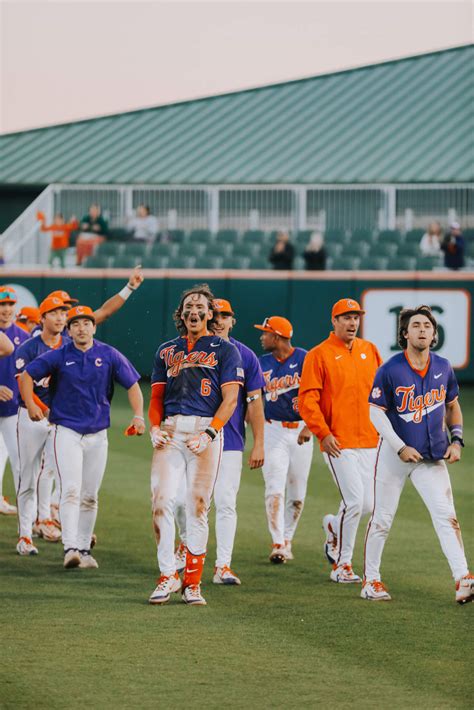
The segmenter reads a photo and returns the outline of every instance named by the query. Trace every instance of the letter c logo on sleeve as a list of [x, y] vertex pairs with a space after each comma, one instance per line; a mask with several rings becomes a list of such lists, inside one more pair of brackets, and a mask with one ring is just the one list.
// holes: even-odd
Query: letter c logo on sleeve
[[101, 367], [102, 365], [102, 359], [100, 358], [96, 358], [95, 362], [95, 366], [97, 367]]

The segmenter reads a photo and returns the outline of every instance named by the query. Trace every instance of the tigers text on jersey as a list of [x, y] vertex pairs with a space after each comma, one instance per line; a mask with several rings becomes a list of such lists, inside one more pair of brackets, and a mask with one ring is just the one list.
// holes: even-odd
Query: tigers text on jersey
[[384, 409], [395, 431], [405, 444], [414, 448], [427, 460], [439, 460], [443, 458], [449, 443], [445, 425], [446, 402], [450, 403], [458, 397], [459, 388], [452, 367], [448, 360], [431, 352], [427, 373], [422, 377], [410, 364], [404, 351], [394, 356], [378, 369], [369, 399], [370, 403]]
[[[51, 350], [55, 350], [63, 346], [65, 342], [61, 336], [58, 347], [53, 349], [45, 343], [41, 337], [34, 337], [23, 343], [18, 349], [15, 354], [15, 362], [17, 375], [21, 374], [29, 363], [39, 356]], [[34, 392], [45, 405], [49, 408], [50, 401], [49, 392], [49, 377], [45, 377], [38, 381], [34, 381]], [[20, 405], [24, 407], [24, 403], [20, 400]]]
[[265, 419], [270, 420], [290, 422], [302, 420], [298, 408], [298, 395], [303, 364], [307, 351], [301, 348], [296, 347], [288, 358], [281, 362], [271, 353], [260, 356], [260, 363], [265, 381], [264, 397]]
[[20, 399], [18, 385], [16, 377], [16, 353], [19, 346], [30, 338], [29, 334], [14, 324], [5, 329], [0, 329], [10, 340], [13, 344], [15, 349], [12, 354], [0, 359], [0, 385], [5, 386], [13, 391], [13, 398], [6, 402], [0, 402], [0, 417], [5, 417], [12, 416], [17, 414]]
[[50, 422], [69, 428], [82, 435], [95, 433], [110, 427], [110, 405], [113, 394], [115, 381], [128, 390], [140, 379], [139, 374], [127, 359], [113, 347], [94, 339], [92, 347], [85, 351], [79, 350], [71, 340], [60, 349], [51, 349], [30, 362], [26, 367], [26, 371], [36, 382], [51, 375], [49, 387], [50, 395]]
[[242, 385], [244, 381], [244, 374], [241, 356], [236, 346], [218, 336], [206, 335], [198, 339], [192, 348], [188, 349], [188, 339], [184, 336], [180, 336], [159, 346], [155, 357], [151, 384], [165, 384], [164, 410], [165, 416], [183, 415], [194, 416], [213, 417], [222, 402], [221, 385], [235, 383]]
[[243, 451], [245, 446], [245, 416], [247, 408], [245, 399], [248, 392], [264, 388], [265, 383], [259, 362], [257, 357], [253, 351], [245, 345], [231, 337], [230, 342], [236, 346], [241, 356], [242, 360], [244, 375], [244, 386], [239, 388], [239, 392], [237, 406], [224, 428], [224, 451]]

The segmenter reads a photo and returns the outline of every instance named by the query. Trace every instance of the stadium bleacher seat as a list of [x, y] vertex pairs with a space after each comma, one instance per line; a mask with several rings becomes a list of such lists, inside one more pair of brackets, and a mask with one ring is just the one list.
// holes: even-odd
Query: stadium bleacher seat
[[[261, 245], [252, 243], [243, 243], [234, 245], [232, 252], [232, 256], [236, 257], [249, 258], [260, 255], [261, 253]], [[265, 251], [267, 250], [267, 247], [264, 247]]]
[[254, 270], [258, 269], [259, 270], [265, 270], [270, 268], [270, 264], [268, 260], [264, 257], [253, 257], [250, 262], [248, 268]]
[[118, 227], [109, 229], [109, 232], [107, 236], [108, 241], [116, 241], [123, 242], [127, 241], [132, 238], [131, 232], [124, 228]]
[[397, 251], [397, 244], [391, 243], [376, 243], [371, 246], [370, 251], [370, 256], [375, 257], [385, 257], [387, 258], [394, 257]]
[[177, 246], [170, 243], [166, 243], [156, 242], [151, 246], [150, 256], [155, 257], [167, 257], [176, 254]]
[[143, 259], [142, 263], [143, 269], [163, 269], [167, 267], [169, 259], [163, 256], [148, 256]]
[[304, 258], [300, 256], [296, 256], [294, 260], [293, 266], [293, 270], [300, 271], [305, 270], [306, 268], [306, 264]]
[[347, 236], [344, 229], [339, 228], [327, 228], [325, 234], [325, 240], [332, 242], [344, 243], [348, 241]]
[[297, 232], [295, 236], [294, 241], [296, 245], [305, 247], [310, 240], [312, 233], [318, 230], [311, 230], [307, 229], [305, 230], [301, 230]]
[[414, 243], [419, 244], [425, 232], [425, 230], [421, 229], [413, 229], [408, 231], [407, 232], [405, 238], [406, 243]]
[[343, 245], [338, 243], [325, 243], [325, 249], [328, 257], [333, 258], [340, 256], [343, 248]]
[[440, 258], [436, 257], [421, 256], [416, 259], [416, 270], [423, 271], [429, 271], [436, 267], [440, 265]]
[[191, 268], [194, 264], [195, 259], [188, 257], [179, 255], [181, 256], [171, 257], [168, 260], [167, 268], [172, 269], [184, 269]]
[[212, 237], [211, 233], [209, 229], [195, 229], [190, 232], [189, 237], [189, 242], [194, 243], [206, 245], [211, 241]]
[[136, 243], [130, 242], [125, 244], [124, 251], [124, 255], [137, 257], [141, 259], [144, 257], [148, 250], [148, 245], [145, 243]]
[[222, 266], [223, 269], [245, 269], [249, 267], [250, 261], [249, 257], [234, 256], [223, 259]]
[[193, 268], [200, 269], [217, 269], [221, 267], [223, 259], [222, 258], [208, 255], [196, 258]]
[[359, 266], [359, 270], [385, 270], [387, 267], [388, 259], [381, 257], [368, 257], [361, 259]]
[[84, 264], [85, 268], [108, 268], [109, 266], [110, 256], [101, 255], [93, 255], [89, 256]]
[[374, 241], [374, 237], [373, 230], [364, 228], [358, 228], [353, 231], [350, 241], [353, 243], [357, 243], [362, 242], [371, 243]]
[[186, 239], [186, 234], [184, 230], [180, 229], [171, 229], [166, 231], [166, 233], [170, 239], [172, 243], [182, 243], [187, 240]]
[[97, 256], [116, 256], [121, 253], [123, 248], [122, 244], [117, 242], [105, 241], [98, 245], [95, 254]]
[[207, 246], [206, 254], [212, 257], [217, 257], [224, 258], [230, 255], [232, 248], [232, 244], [226, 243], [213, 243]]
[[360, 260], [359, 258], [344, 257], [343, 256], [332, 259], [331, 269], [336, 270], [356, 270], [359, 268]]
[[127, 255], [119, 255], [116, 257], [112, 258], [112, 268], [134, 268], [139, 262], [138, 257], [131, 255]]
[[466, 252], [468, 257], [473, 258], [474, 258], [474, 240], [466, 244]]
[[243, 233], [242, 240], [243, 243], [250, 243], [254, 244], [255, 243], [261, 244], [268, 241], [267, 240], [264, 230], [249, 230]]
[[180, 257], [188, 257], [197, 258], [201, 256], [206, 246], [201, 243], [193, 242], [185, 243], [180, 245], [178, 253]]
[[407, 242], [399, 245], [397, 253], [397, 256], [402, 257], [416, 257], [420, 256], [419, 244], [415, 242]]
[[396, 270], [411, 271], [416, 269], [416, 259], [412, 257], [394, 257], [389, 260], [386, 268], [389, 270]]
[[346, 257], [358, 257], [362, 258], [368, 255], [371, 247], [367, 242], [363, 242], [355, 243], [350, 242], [342, 247], [341, 256]]
[[467, 228], [463, 230], [462, 231], [463, 235], [466, 240], [470, 242], [472, 239], [474, 242], [474, 228]]
[[217, 232], [216, 237], [216, 242], [218, 243], [231, 244], [235, 244], [239, 238], [239, 234], [237, 230], [231, 229], [222, 229]]
[[383, 230], [379, 233], [377, 241], [382, 244], [386, 243], [393, 244], [397, 244], [401, 243], [402, 239], [401, 234], [399, 230]]

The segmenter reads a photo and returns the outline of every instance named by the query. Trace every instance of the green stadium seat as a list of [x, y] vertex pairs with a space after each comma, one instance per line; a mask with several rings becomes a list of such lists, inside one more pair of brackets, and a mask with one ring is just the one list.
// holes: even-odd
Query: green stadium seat
[[335, 258], [341, 255], [342, 249], [343, 249], [343, 245], [338, 243], [325, 243], [324, 247], [326, 252], [327, 256], [331, 258]]
[[169, 238], [172, 243], [176, 243], [180, 244], [186, 241], [186, 234], [184, 230], [180, 229], [172, 229], [168, 230], [164, 230], [161, 234], [166, 234]]
[[98, 245], [94, 255], [99, 256], [116, 256], [120, 254], [124, 246], [120, 243], [116, 242], [105, 241]]
[[367, 242], [363, 242], [355, 243], [350, 242], [350, 243], [343, 246], [342, 249], [341, 256], [346, 257], [357, 257], [362, 258], [368, 255], [371, 247]]
[[192, 267], [194, 263], [194, 259], [184, 256], [178, 256], [174, 257], [170, 257], [168, 260], [167, 268], [172, 269], [186, 269]]
[[139, 262], [138, 257], [131, 255], [120, 255], [112, 259], [112, 268], [134, 268]]
[[86, 269], [87, 268], [109, 268], [110, 257], [103, 255], [92, 255], [88, 257], [84, 265]]
[[350, 242], [355, 243], [363, 242], [372, 243], [374, 240], [374, 235], [373, 230], [364, 228], [358, 228], [353, 231]]
[[344, 257], [343, 256], [332, 259], [331, 269], [336, 270], [357, 270], [359, 267], [360, 259], [358, 258]]
[[206, 255], [208, 256], [204, 256], [196, 258], [193, 268], [200, 269], [207, 269], [205, 270], [214, 269], [219, 269], [222, 264], [223, 258]]
[[388, 261], [387, 268], [388, 270], [392, 270], [411, 271], [416, 269], [416, 259], [412, 257], [394, 257]]
[[361, 259], [359, 266], [359, 270], [385, 270], [387, 267], [388, 259], [381, 257], [368, 257]]
[[140, 259], [144, 258], [144, 257], [148, 251], [148, 244], [144, 243], [136, 243], [130, 242], [125, 244], [124, 251], [124, 255], [137, 257]]
[[331, 242], [344, 243], [348, 241], [347, 234], [346, 236], [345, 230], [338, 228], [330, 228], [326, 229], [325, 236], [325, 241]]
[[244, 233], [242, 239], [243, 243], [250, 243], [254, 244], [257, 243], [261, 244], [268, 241], [267, 240], [264, 230], [249, 230]]
[[119, 228], [110, 228], [107, 237], [108, 241], [114, 241], [125, 242], [131, 239], [131, 233], [127, 229], [118, 227]]
[[414, 243], [419, 244], [426, 230], [420, 229], [413, 229], [406, 232], [405, 241], [407, 243]]
[[313, 232], [318, 230], [312, 230], [306, 229], [308, 230], [301, 230], [297, 232], [295, 236], [294, 241], [297, 245], [302, 245], [306, 246], [306, 245], [309, 241]]
[[250, 263], [248, 268], [254, 270], [266, 270], [270, 268], [270, 264], [268, 259], [260, 256], [261, 257], [255, 257], [251, 259]]
[[[262, 246], [259, 244], [247, 243], [235, 244], [232, 252], [232, 256], [237, 257], [249, 258], [260, 255]], [[267, 251], [267, 247], [265, 245], [264, 250]]]
[[143, 259], [142, 264], [143, 269], [163, 269], [167, 267], [168, 263], [168, 258], [161, 256], [148, 256]]
[[397, 256], [402, 257], [416, 257], [420, 256], [419, 244], [414, 242], [406, 242], [399, 245], [397, 253]]
[[474, 240], [474, 228], [467, 228], [461, 231], [466, 241], [469, 241]]
[[222, 265], [222, 269], [236, 269], [240, 270], [249, 268], [249, 265], [251, 260], [247, 257], [233, 256], [234, 257], [229, 257], [223, 260]]
[[206, 244], [210, 242], [212, 238], [211, 233], [209, 229], [195, 229], [190, 232], [189, 236], [189, 240], [191, 243]]
[[399, 230], [383, 230], [379, 233], [377, 241], [380, 243], [384, 243], [397, 244], [401, 243], [402, 239], [401, 234]]
[[176, 252], [176, 246], [170, 243], [155, 242], [152, 246], [150, 253], [150, 256], [155, 257], [167, 257], [172, 255], [174, 256]]
[[216, 242], [218, 243], [231, 244], [235, 244], [239, 238], [239, 234], [237, 230], [229, 229], [222, 229], [217, 232], [216, 237]]
[[301, 271], [306, 269], [306, 265], [305, 261], [303, 257], [298, 256], [294, 259], [293, 268], [293, 269], [297, 271]]
[[441, 260], [437, 257], [421, 256], [416, 259], [416, 270], [421, 271], [429, 271], [434, 270], [432, 269], [441, 265]]
[[232, 251], [232, 244], [226, 243], [219, 243], [215, 242], [207, 246], [206, 254], [210, 257], [217, 257], [224, 258], [230, 255]]
[[469, 242], [468, 242], [466, 246], [466, 252], [468, 257], [473, 258], [474, 258], [474, 240]]
[[201, 243], [194, 243], [191, 242], [180, 245], [179, 250], [179, 256], [184, 257], [188, 257], [197, 258], [202, 255], [206, 245], [202, 245]]
[[376, 243], [371, 246], [370, 252], [370, 256], [375, 257], [383, 257], [387, 258], [394, 257], [397, 251], [397, 245], [392, 243]]

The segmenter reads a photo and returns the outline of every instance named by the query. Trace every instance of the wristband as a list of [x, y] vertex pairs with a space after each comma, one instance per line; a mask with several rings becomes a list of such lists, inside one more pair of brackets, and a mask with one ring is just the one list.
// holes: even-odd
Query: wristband
[[209, 427], [205, 429], [205, 433], [209, 436], [212, 441], [216, 438], [218, 432], [211, 426], [209, 426]]
[[259, 397], [260, 399], [260, 394], [258, 393], [248, 397], [246, 399], [247, 404], [257, 400]]
[[221, 430], [224, 426], [224, 422], [219, 418], [215, 416], [212, 420], [210, 424], [210, 428], [212, 428], [216, 433]]
[[464, 440], [460, 436], [454, 435], [451, 439], [451, 444], [456, 443], [456, 442], [460, 444], [461, 447], [464, 447]]
[[134, 289], [127, 284], [127, 285], [120, 290], [118, 294], [123, 300], [127, 300], [131, 295], [135, 289]]
[[145, 420], [143, 416], [137, 415], [135, 415], [132, 417], [140, 420], [144, 422]]
[[397, 453], [397, 456], [399, 456], [404, 450], [405, 449], [407, 448], [407, 445], [405, 445], [401, 447]]

